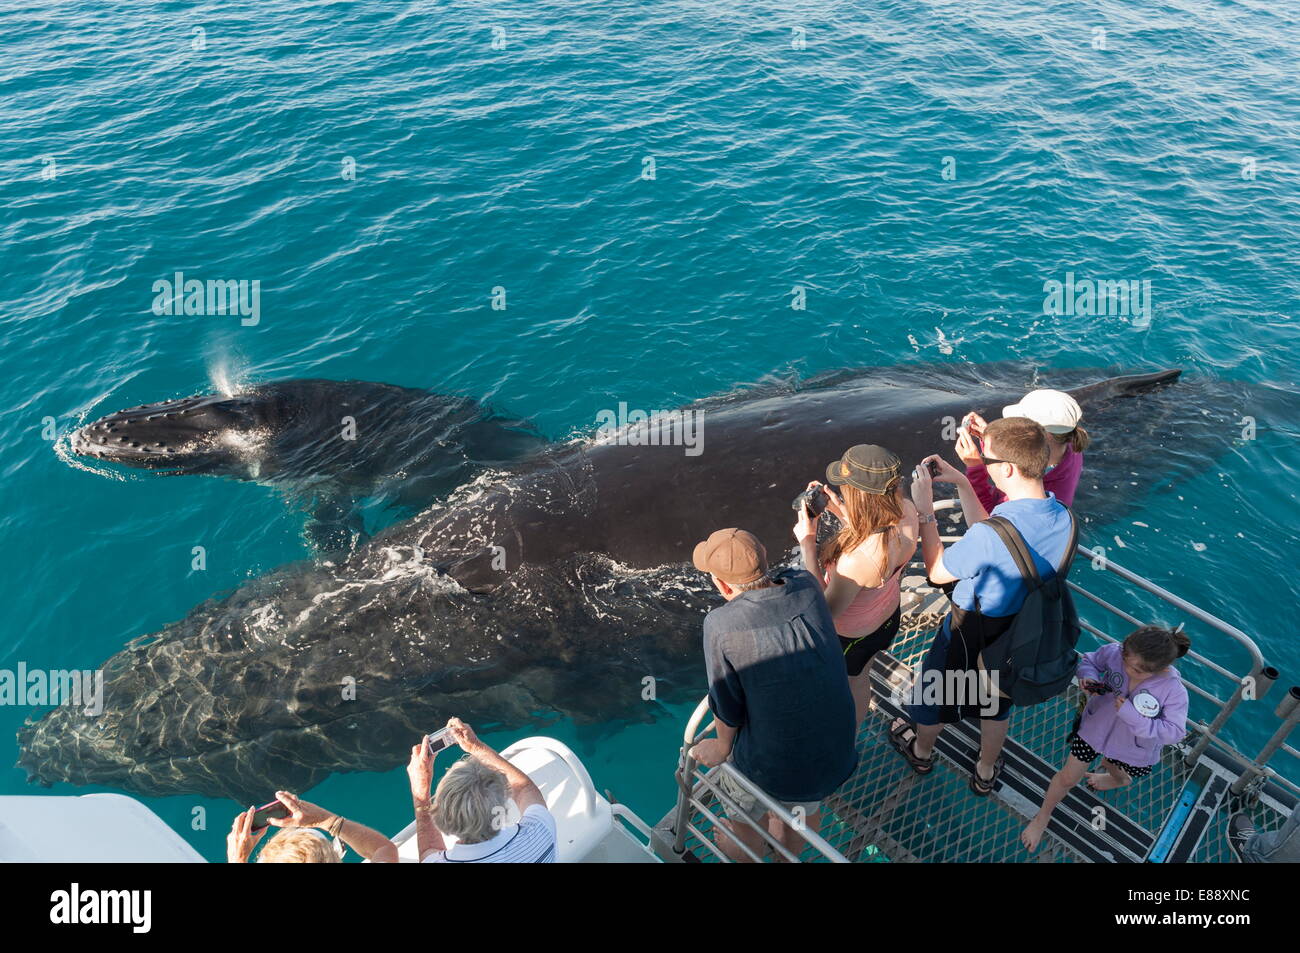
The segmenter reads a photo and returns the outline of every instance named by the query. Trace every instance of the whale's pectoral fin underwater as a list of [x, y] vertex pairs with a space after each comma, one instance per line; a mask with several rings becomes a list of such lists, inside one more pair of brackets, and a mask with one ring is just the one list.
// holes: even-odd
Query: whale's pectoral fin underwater
[[397, 508], [422, 508], [487, 467], [507, 465], [545, 446], [547, 441], [522, 421], [503, 418], [473, 400], [372, 382], [296, 379], [259, 384], [234, 395], [210, 394], [139, 406], [114, 413], [81, 427], [70, 436], [70, 450], [78, 456], [168, 475], [197, 474], [268, 483], [313, 501], [306, 536], [322, 550], [334, 550], [362, 534], [354, 501], [375, 496]]
[[352, 499], [335, 495], [326, 495], [313, 500], [308, 517], [303, 526], [303, 537], [311, 549], [319, 553], [328, 553], [351, 549], [368, 537], [363, 516]]
[[719, 526], [742, 526], [756, 534], [777, 563], [792, 545], [790, 499], [848, 447], [865, 441], [887, 445], [909, 464], [939, 450], [951, 459], [950, 423], [974, 408], [991, 419], [1033, 387], [1075, 388], [1093, 441], [1074, 505], [1089, 532], [1140, 507], [1148, 494], [1202, 472], [1234, 445], [1238, 415], [1264, 398], [1237, 385], [1169, 372], [1103, 380], [1097, 371], [1037, 372], [1015, 364], [877, 368], [818, 385], [734, 394], [691, 405], [704, 413], [704, 453], [687, 456], [682, 447], [628, 439], [556, 445], [472, 482], [340, 557], [290, 565], [208, 600], [149, 639], [134, 643], [104, 663], [103, 713], [94, 716], [72, 705], [56, 707], [20, 729], [21, 763], [33, 781], [108, 785], [147, 795], [193, 793], [234, 797], [246, 804], [284, 788], [302, 790], [336, 771], [385, 770], [404, 762], [413, 740], [455, 714], [485, 728], [516, 729], [564, 716], [579, 722], [654, 717], [646, 686], [658, 700], [698, 698], [706, 689], [700, 646], [701, 614], [719, 599], [688, 561], [694, 543]]

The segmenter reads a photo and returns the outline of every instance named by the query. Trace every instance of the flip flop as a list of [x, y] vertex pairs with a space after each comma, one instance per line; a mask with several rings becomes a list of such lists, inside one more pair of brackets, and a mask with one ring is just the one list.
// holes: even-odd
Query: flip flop
[[970, 787], [973, 793], [982, 797], [988, 796], [996, 789], [1004, 762], [1000, 756], [994, 764], [992, 777], [986, 781], [978, 775], [978, 757], [974, 763], [971, 770]]
[[[891, 744], [907, 762], [914, 772], [920, 775], [927, 774], [933, 770], [934, 753], [928, 758], [921, 758], [914, 753], [914, 742], [916, 737], [915, 726], [911, 723], [905, 721], [900, 725], [889, 730], [889, 740]], [[904, 739], [904, 735], [910, 731], [912, 737]]]

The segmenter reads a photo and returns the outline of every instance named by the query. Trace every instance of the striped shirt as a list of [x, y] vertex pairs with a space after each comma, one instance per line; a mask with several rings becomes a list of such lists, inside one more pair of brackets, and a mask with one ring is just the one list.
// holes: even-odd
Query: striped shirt
[[544, 805], [534, 804], [526, 808], [519, 822], [506, 827], [489, 840], [474, 844], [451, 843], [447, 850], [430, 853], [422, 862], [429, 863], [555, 863], [557, 850], [557, 829], [554, 817]]

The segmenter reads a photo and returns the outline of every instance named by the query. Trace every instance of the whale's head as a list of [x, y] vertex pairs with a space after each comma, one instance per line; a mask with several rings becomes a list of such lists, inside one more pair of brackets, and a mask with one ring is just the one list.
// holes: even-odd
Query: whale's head
[[83, 426], [71, 435], [70, 446], [74, 454], [128, 467], [166, 472], [256, 477], [264, 459], [267, 446], [279, 423], [267, 401], [257, 394], [228, 396], [217, 394], [166, 401], [121, 410]]

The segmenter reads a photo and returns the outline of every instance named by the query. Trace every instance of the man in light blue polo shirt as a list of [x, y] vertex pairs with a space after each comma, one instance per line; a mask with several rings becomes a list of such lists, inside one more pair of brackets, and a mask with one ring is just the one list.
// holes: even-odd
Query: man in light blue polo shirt
[[[922, 680], [932, 673], [976, 672], [980, 651], [1006, 632], [1025, 601], [1028, 589], [1010, 552], [992, 527], [975, 522], [960, 540], [945, 551], [934, 518], [932, 482], [927, 463], [933, 459], [939, 468], [938, 480], [956, 483], [961, 491], [966, 478], [936, 455], [921, 463], [914, 474], [912, 494], [919, 512], [923, 554], [931, 584], [953, 587], [950, 593], [952, 608], [936, 635], [923, 664]], [[1043, 427], [1028, 418], [1013, 417], [995, 421], [984, 429], [982, 458], [996, 487], [1007, 496], [991, 513], [1008, 519], [1024, 539], [1041, 579], [1051, 580], [1065, 556], [1071, 535], [1072, 516], [1067, 508], [1042, 487], [1050, 449]], [[981, 700], [944, 698], [942, 704], [912, 704], [905, 707], [910, 720], [898, 719], [891, 728], [890, 741], [917, 773], [926, 774], [933, 768], [933, 747], [945, 724], [974, 716], [981, 716], [981, 748], [970, 783], [973, 793], [988, 796], [997, 784], [1011, 704], [1004, 695], [992, 706], [977, 703]], [[972, 683], [948, 680], [947, 685]]]

